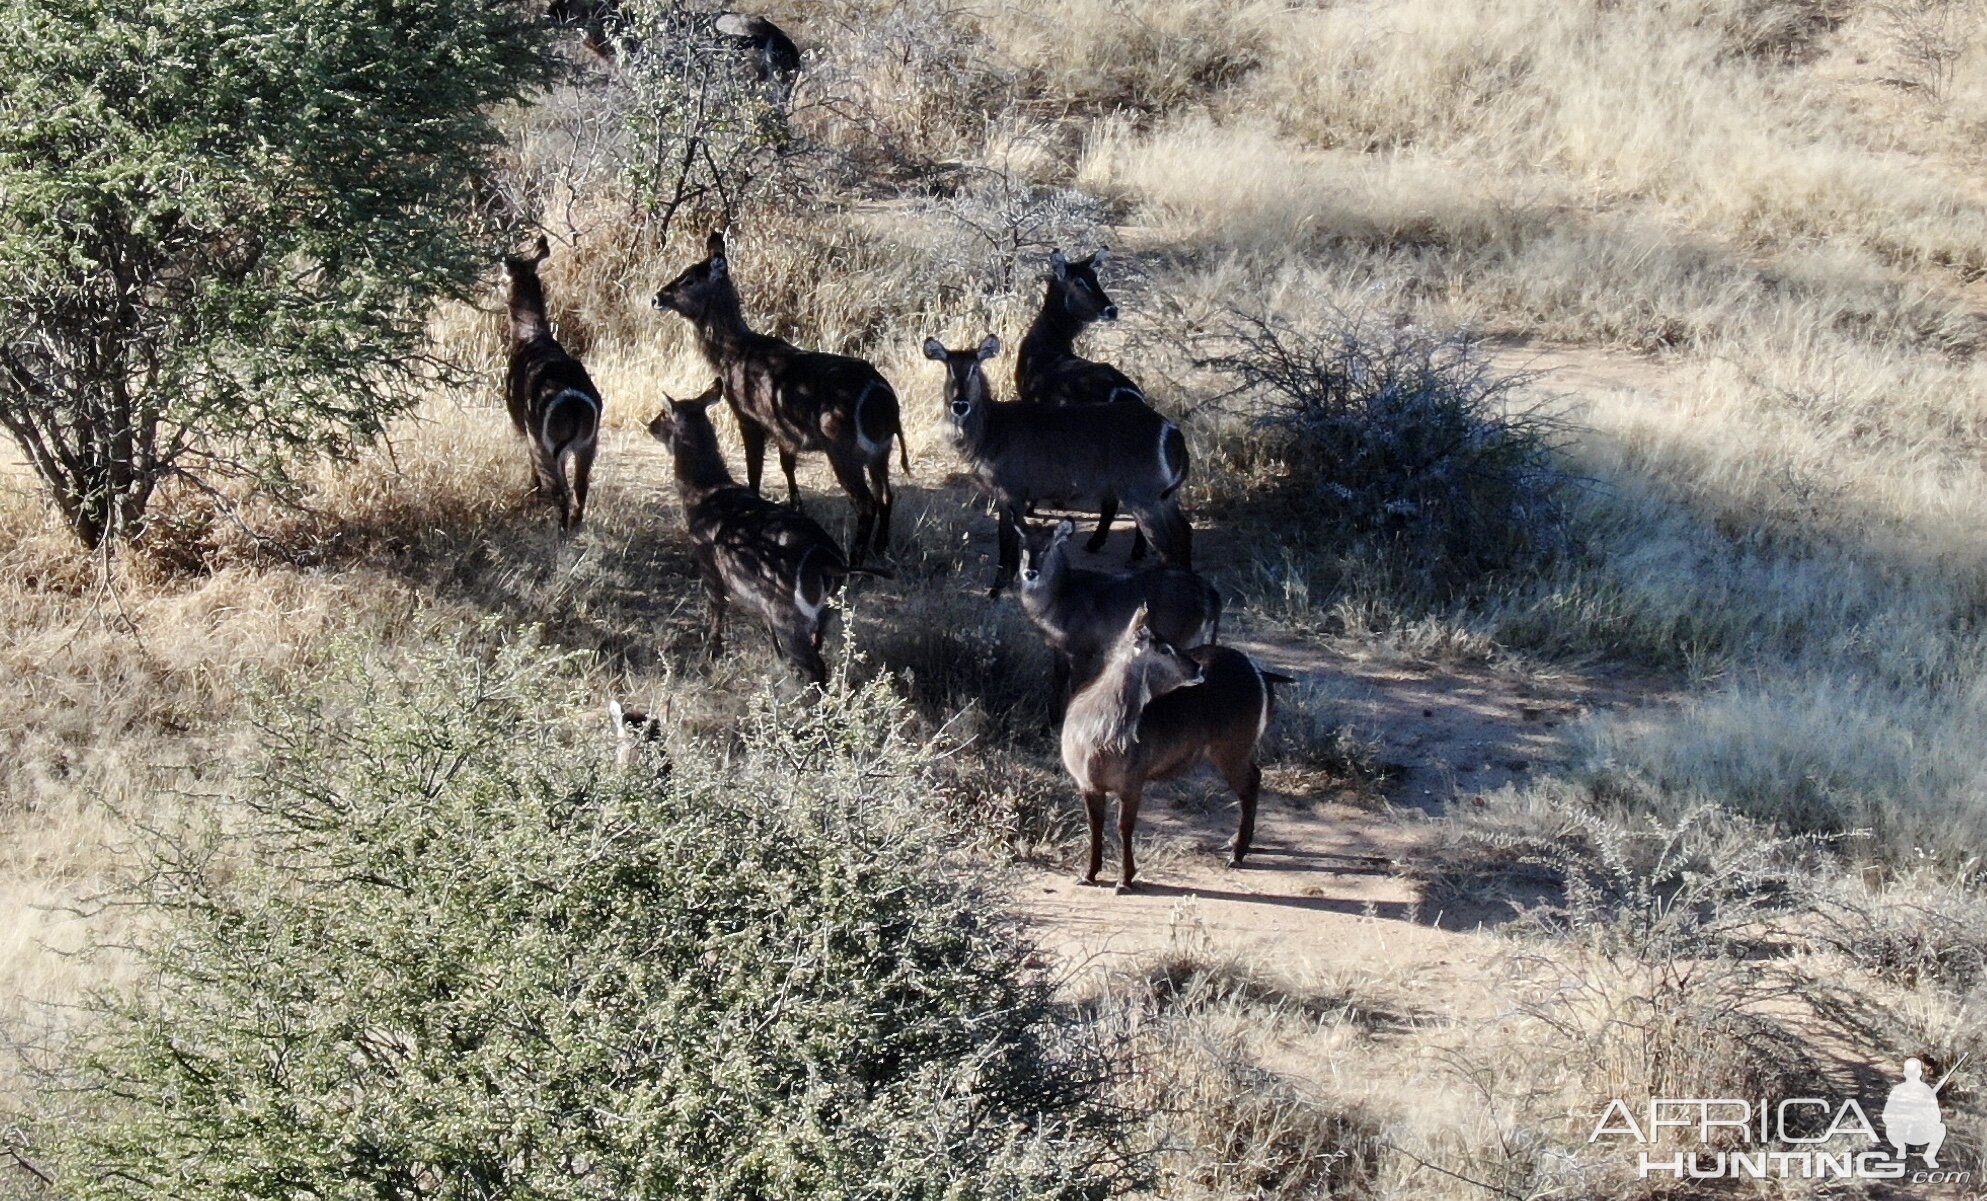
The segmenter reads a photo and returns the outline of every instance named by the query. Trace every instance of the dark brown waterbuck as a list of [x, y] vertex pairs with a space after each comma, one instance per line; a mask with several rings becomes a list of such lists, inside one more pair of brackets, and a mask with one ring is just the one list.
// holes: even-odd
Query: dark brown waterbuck
[[1000, 340], [989, 334], [976, 349], [948, 350], [935, 337], [923, 343], [926, 356], [945, 365], [944, 401], [952, 440], [1000, 509], [999, 562], [990, 595], [996, 596], [1014, 579], [1021, 550], [1021, 508], [1032, 501], [1098, 508], [1104, 500], [1124, 504], [1168, 564], [1191, 567], [1191, 527], [1178, 506], [1178, 493], [1190, 470], [1186, 445], [1179, 428], [1140, 402], [1057, 405], [994, 401], [982, 363], [1000, 352]]
[[856, 527], [850, 546], [852, 564], [860, 564], [872, 550], [879, 554], [887, 551], [894, 497], [889, 478], [891, 443], [896, 441], [906, 474], [909, 470], [896, 393], [873, 365], [855, 357], [802, 350], [779, 338], [754, 332], [746, 322], [740, 297], [731, 277], [722, 233], [710, 234], [705, 258], [682, 272], [654, 296], [655, 307], [682, 315], [693, 323], [701, 353], [720, 373], [724, 396], [738, 422], [746, 456], [748, 489], [759, 493], [767, 438], [776, 442], [792, 505], [800, 503], [795, 473], [797, 455], [804, 451], [822, 451], [855, 509]]
[[[763, 16], [731, 12], [712, 14], [677, 11], [664, 24], [674, 24], [676, 32], [694, 32], [718, 36], [741, 53], [755, 79], [776, 85], [782, 93], [789, 91], [804, 62], [798, 48], [785, 32]], [[554, 23], [577, 31], [586, 48], [611, 67], [622, 55], [640, 53], [642, 46], [636, 19], [619, 0], [547, 0], [546, 15]]]
[[838, 545], [818, 524], [795, 509], [768, 500], [735, 482], [724, 462], [707, 409], [722, 393], [720, 380], [702, 395], [687, 401], [672, 400], [649, 424], [651, 434], [670, 448], [687, 528], [707, 595], [711, 655], [721, 654], [726, 613], [731, 604], [759, 618], [769, 630], [778, 653], [812, 683], [824, 683], [827, 673], [821, 650], [832, 598], [850, 574], [877, 574], [848, 566]]
[[[510, 327], [510, 344], [506, 388], [507, 409], [516, 428], [528, 441], [534, 494], [549, 498], [559, 507], [562, 528], [571, 529], [583, 520], [603, 409], [602, 397], [581, 363], [565, 351], [551, 332], [539, 267], [550, 255], [549, 242], [541, 235], [529, 257], [504, 259]], [[569, 488], [565, 464], [573, 462], [573, 478]]]
[[[1021, 340], [1015, 363], [1016, 398], [1022, 402], [1046, 404], [1146, 402], [1142, 388], [1117, 367], [1082, 357], [1075, 350], [1075, 342], [1087, 327], [1098, 321], [1116, 321], [1119, 310], [1098, 280], [1097, 269], [1108, 259], [1109, 247], [1100, 247], [1086, 258], [1072, 262], [1058, 249], [1051, 252], [1042, 307]], [[1105, 545], [1119, 505], [1108, 496], [1100, 502], [1099, 522], [1085, 549], [1095, 553]], [[1147, 548], [1143, 531], [1137, 531], [1129, 555], [1136, 562]]]
[[1239, 867], [1252, 844], [1261, 777], [1256, 751], [1273, 712], [1273, 687], [1292, 678], [1265, 671], [1240, 652], [1216, 645], [1184, 650], [1152, 631], [1143, 607], [1127, 625], [1099, 675], [1071, 700], [1062, 731], [1060, 753], [1084, 801], [1089, 835], [1087, 864], [1080, 882], [1094, 885], [1102, 865], [1102, 830], [1109, 795], [1119, 797], [1120, 891], [1129, 891], [1136, 875], [1133, 840], [1145, 783], [1179, 774], [1205, 759], [1212, 762], [1238, 798], [1241, 814], [1229, 864]]
[[1029, 530], [1023, 545], [1018, 588], [1023, 609], [1057, 655], [1053, 686], [1059, 713], [1075, 688], [1089, 684], [1141, 605], [1147, 609], [1149, 628], [1177, 646], [1196, 647], [1217, 642], [1223, 603], [1218, 590], [1190, 569], [1162, 565], [1124, 573], [1108, 573], [1077, 568], [1068, 561], [1074, 524], [1064, 520], [1052, 530]]

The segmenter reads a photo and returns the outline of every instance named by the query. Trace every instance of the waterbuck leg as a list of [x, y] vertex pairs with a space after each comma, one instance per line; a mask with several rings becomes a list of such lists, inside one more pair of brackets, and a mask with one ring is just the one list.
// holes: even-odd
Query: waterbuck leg
[[1120, 792], [1119, 817], [1118, 824], [1121, 859], [1120, 879], [1115, 889], [1121, 893], [1133, 890], [1136, 868], [1133, 847], [1134, 835], [1141, 801], [1142, 785], [1129, 785]]
[[802, 674], [808, 682], [820, 686], [825, 686], [827, 675], [825, 661], [817, 648], [813, 629], [783, 628], [776, 633], [775, 640], [782, 657]]
[[1053, 656], [1052, 681], [1052, 716], [1058, 720], [1066, 714], [1072, 691], [1072, 669], [1068, 658], [1060, 652], [1055, 652]]
[[1108, 798], [1104, 792], [1083, 793], [1088, 829], [1088, 855], [1086, 872], [1078, 879], [1078, 884], [1095, 885], [1102, 866], [1102, 833]]
[[1021, 540], [1019, 506], [1003, 503], [1000, 508], [998, 543], [998, 561], [995, 580], [988, 594], [990, 599], [999, 597], [1002, 592], [1013, 580], [1018, 570]]
[[1098, 522], [1092, 535], [1085, 545], [1086, 552], [1098, 553], [1106, 544], [1119, 507], [1119, 501], [1114, 497], [1106, 497], [1100, 506]]
[[800, 499], [796, 477], [797, 455], [783, 446], [778, 451], [781, 468], [789, 489], [788, 503], [792, 508], [800, 509]]
[[748, 488], [755, 494], [760, 494], [767, 437], [766, 431], [750, 418], [740, 413], [734, 408], [738, 423], [741, 441], [745, 452]]
[[535, 445], [534, 455], [538, 471], [544, 479], [544, 495], [548, 496], [558, 511], [561, 530], [569, 527], [571, 494], [566, 481], [563, 462], [560, 457], [541, 445]]
[[874, 537], [874, 550], [880, 556], [887, 554], [889, 544], [895, 497], [889, 479], [889, 461], [887, 456], [870, 464], [868, 468], [868, 476], [871, 494], [880, 500], [880, 510]]
[[855, 530], [849, 545], [848, 563], [852, 566], [861, 566], [874, 539], [879, 509], [878, 501], [871, 494], [860, 464], [832, 454], [829, 462], [839, 483], [848, 496], [855, 510]]
[[573, 488], [575, 499], [571, 524], [576, 527], [583, 521], [590, 483], [590, 476], [597, 450], [597, 441], [583, 446], [576, 451]]
[[1176, 504], [1162, 503], [1154, 508], [1137, 510], [1134, 515], [1141, 530], [1158, 551], [1161, 561], [1169, 565], [1191, 568], [1191, 526]]
[[1252, 845], [1262, 774], [1252, 757], [1246, 760], [1222, 762], [1218, 765], [1225, 779], [1238, 798], [1240, 814], [1236, 838], [1231, 847], [1230, 867], [1239, 867]]

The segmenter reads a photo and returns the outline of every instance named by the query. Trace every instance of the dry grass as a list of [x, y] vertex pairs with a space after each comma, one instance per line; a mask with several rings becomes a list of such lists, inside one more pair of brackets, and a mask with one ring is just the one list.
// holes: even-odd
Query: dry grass
[[[1873, 0], [1364, 1], [1326, 6], [1019, 0], [992, 10], [794, 0], [771, 13], [822, 54], [805, 129], [825, 146], [808, 203], [750, 214], [733, 229], [734, 271], [758, 328], [874, 359], [900, 391], [916, 468], [900, 509], [898, 579], [852, 592], [856, 671], [897, 673], [922, 720], [957, 742], [937, 803], [983, 854], [1062, 856], [1073, 816], [1044, 726], [1046, 658], [1013, 608], [984, 603], [988, 524], [957, 484], [921, 339], [1018, 338], [1033, 312], [1045, 248], [1114, 244], [1106, 281], [1128, 317], [1084, 346], [1127, 365], [1193, 433], [1208, 570], [1258, 630], [1425, 658], [1552, 658], [1671, 673], [1688, 693], [1676, 712], [1595, 719], [1573, 779], [1507, 798], [1517, 829], [1563, 839], [1555, 805], [1675, 817], [1710, 803], [1779, 830], [1864, 831], [1830, 853], [1868, 871], [1830, 880], [1772, 982], [1739, 969], [1678, 977], [1695, 959], [1645, 950], [1610, 956], [1525, 934], [1445, 978], [1280, 978], [1200, 944], [1092, 998], [1138, 1050], [1131, 1095], [1154, 1106], [1171, 1196], [1633, 1194], [1567, 1117], [1600, 1096], [1659, 1089], [1779, 1090], [1822, 1070], [1773, 1034], [1814, 1028], [1827, 1054], [1859, 1061], [1916, 1049], [1951, 1057], [1987, 1039], [1965, 997], [1979, 982], [1977, 847], [1987, 835], [1987, 337], [1985, 333], [1987, 11], [1959, 0], [1947, 81], [1920, 80], [1891, 11]], [[589, 118], [583, 81], [518, 114], [509, 185], [556, 235], [546, 274], [558, 327], [608, 393], [608, 432], [588, 531], [564, 543], [521, 497], [523, 462], [496, 403], [497, 298], [436, 315], [436, 343], [483, 373], [470, 390], [434, 399], [380, 451], [319, 475], [303, 512], [248, 508], [259, 540], [179, 497], [141, 550], [104, 568], [69, 549], [11, 464], [0, 478], [0, 746], [0, 1027], [13, 1032], [92, 981], [60, 955], [82, 931], [60, 908], [95, 893], [141, 825], [210, 799], [252, 745], [251, 680], [308, 671], [338, 638], [406, 646], [443, 627], [508, 636], [529, 625], [579, 655], [594, 691], [642, 699], [688, 729], [720, 732], [774, 659], [749, 635], [711, 664], [665, 462], [640, 429], [657, 405], [709, 381], [681, 320], [647, 307], [653, 288], [700, 254], [701, 228], [655, 244], [615, 191], [614, 135]], [[1535, 369], [1567, 419], [1579, 551], [1548, 571], [1490, 580], [1459, 602], [1413, 596], [1385, 566], [1246, 501], [1286, 465], [1210, 405], [1222, 383], [1196, 363], [1193, 339], [1236, 308], [1315, 328], [1333, 312], [1490, 334], [1509, 370]], [[1362, 775], [1376, 752], [1335, 718], [1329, 680], [1294, 690], [1273, 746], [1287, 777]], [[845, 505], [813, 467], [803, 481], [813, 513], [840, 532]], [[1987, 1134], [1969, 1096], [1953, 1144], [1973, 1156]]]

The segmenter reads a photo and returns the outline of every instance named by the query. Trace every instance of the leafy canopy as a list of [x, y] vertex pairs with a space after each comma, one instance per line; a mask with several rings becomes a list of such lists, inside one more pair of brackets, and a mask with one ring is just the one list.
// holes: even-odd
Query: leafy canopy
[[86, 543], [137, 532], [153, 490], [168, 475], [252, 474], [279, 485], [298, 454], [348, 451], [406, 405], [419, 366], [426, 303], [466, 292], [487, 264], [489, 246], [471, 192], [499, 141], [491, 109], [544, 81], [548, 68], [543, 28], [514, 0], [36, 0], [0, 6], [0, 420], [37, 469], [72, 528]]

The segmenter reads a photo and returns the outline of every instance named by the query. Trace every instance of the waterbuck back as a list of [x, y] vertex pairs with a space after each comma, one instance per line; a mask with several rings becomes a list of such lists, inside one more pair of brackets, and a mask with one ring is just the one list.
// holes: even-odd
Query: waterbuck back
[[1088, 859], [1082, 883], [1095, 883], [1102, 864], [1102, 826], [1109, 795], [1119, 797], [1120, 891], [1129, 890], [1137, 874], [1132, 840], [1146, 782], [1179, 774], [1205, 759], [1212, 762], [1239, 800], [1240, 818], [1229, 864], [1239, 867], [1252, 844], [1261, 777], [1256, 751], [1274, 710], [1273, 686], [1291, 679], [1262, 669], [1242, 653], [1226, 647], [1204, 646], [1187, 652], [1151, 631], [1145, 610], [1137, 611], [1097, 677], [1072, 699], [1063, 725], [1061, 755], [1084, 800], [1089, 834]]
[[1024, 611], [1057, 655], [1053, 684], [1058, 707], [1066, 702], [1072, 685], [1079, 688], [1090, 682], [1140, 606], [1147, 608], [1149, 628], [1177, 646], [1196, 647], [1217, 642], [1223, 603], [1218, 590], [1190, 569], [1162, 565], [1121, 574], [1080, 569], [1069, 562], [1073, 524], [1064, 520], [1052, 530], [1030, 530], [1025, 539], [1020, 563], [1019, 594]]
[[909, 469], [896, 392], [872, 364], [854, 357], [802, 350], [782, 339], [752, 331], [744, 319], [741, 300], [731, 277], [722, 233], [712, 233], [703, 260], [687, 268], [655, 294], [654, 307], [682, 315], [693, 323], [702, 355], [719, 371], [725, 397], [738, 421], [747, 461], [747, 488], [759, 492], [767, 439], [776, 442], [791, 504], [799, 504], [795, 468], [799, 452], [823, 452], [855, 510], [856, 528], [851, 544], [852, 563], [887, 551], [894, 500], [889, 475], [891, 449], [895, 440], [907, 474]]
[[[549, 241], [541, 235], [531, 255], [504, 259], [511, 333], [506, 385], [506, 404], [515, 428], [528, 440], [533, 494], [550, 498], [559, 510], [562, 529], [572, 529], [583, 520], [604, 402], [581, 362], [566, 352], [551, 332], [539, 267], [550, 255]], [[566, 462], [574, 464], [570, 487], [566, 477]]]
[[707, 410], [717, 399], [722, 385], [715, 383], [704, 395], [689, 401], [672, 400], [649, 424], [651, 434], [671, 448], [688, 535], [706, 590], [711, 655], [721, 654], [726, 611], [733, 606], [757, 617], [770, 632], [777, 652], [811, 683], [824, 683], [827, 672], [821, 653], [831, 600], [851, 571], [834, 541], [817, 523], [791, 507], [778, 505], [735, 483], [724, 464]]
[[982, 363], [1000, 352], [1000, 340], [989, 334], [976, 349], [950, 351], [934, 338], [924, 342], [925, 356], [946, 365], [944, 400], [952, 439], [974, 474], [1001, 508], [999, 565], [991, 593], [996, 596], [1014, 577], [1020, 553], [1020, 508], [1036, 501], [1095, 508], [1122, 502], [1169, 564], [1191, 567], [1191, 529], [1177, 502], [1190, 466], [1185, 440], [1178, 427], [1142, 403], [1059, 405], [994, 402]]

